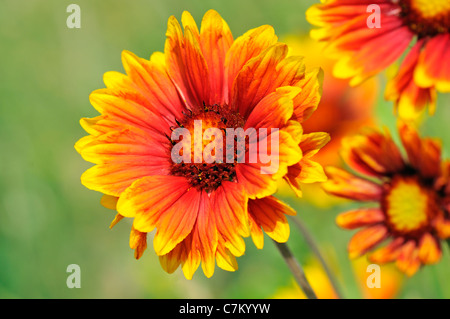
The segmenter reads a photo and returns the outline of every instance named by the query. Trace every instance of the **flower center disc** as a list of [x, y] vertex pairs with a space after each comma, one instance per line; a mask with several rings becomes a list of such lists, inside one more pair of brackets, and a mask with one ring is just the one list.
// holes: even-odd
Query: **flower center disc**
[[444, 0], [401, 0], [400, 5], [402, 9], [401, 15], [406, 23], [412, 31], [422, 37], [427, 36], [433, 36], [440, 33], [450, 32], [450, 1]]
[[388, 223], [393, 230], [402, 234], [412, 235], [417, 231], [427, 226], [436, 204], [430, 192], [425, 188], [414, 178], [396, 177], [388, 187], [383, 200], [382, 207], [387, 217]]
[[[177, 122], [179, 128], [184, 128], [189, 131], [191, 138], [191, 147], [190, 162], [172, 163], [170, 174], [176, 176], [183, 176], [187, 178], [192, 186], [205, 191], [209, 193], [219, 187], [223, 181], [234, 181], [236, 177], [236, 171], [235, 167], [238, 149], [235, 145], [231, 161], [229, 160], [230, 154], [226, 153], [227, 149], [226, 144], [226, 128], [243, 128], [244, 124], [244, 119], [237, 113], [232, 111], [226, 106], [216, 105], [210, 106], [204, 106], [188, 112], [184, 114], [184, 118]], [[215, 154], [216, 148], [209, 152], [205, 151], [209, 144], [214, 141], [217, 137], [208, 137], [207, 129], [218, 129], [222, 134], [222, 156]], [[215, 155], [214, 162], [204, 153]], [[180, 141], [172, 141], [172, 149], [175, 143]], [[186, 151], [183, 148], [182, 152]]]
[[428, 18], [433, 18], [438, 16], [442, 14], [448, 14], [450, 11], [450, 2], [443, 0], [412, 0], [411, 3], [413, 8], [417, 11], [421, 13], [423, 17]]

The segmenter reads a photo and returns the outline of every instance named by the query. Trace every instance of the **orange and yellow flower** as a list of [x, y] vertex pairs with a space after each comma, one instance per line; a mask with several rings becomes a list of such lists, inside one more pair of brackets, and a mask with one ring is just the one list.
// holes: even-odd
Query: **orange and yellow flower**
[[[402, 157], [402, 152], [395, 144], [388, 132], [383, 133], [372, 128], [365, 133], [344, 139], [342, 154], [346, 163], [358, 173], [367, 176], [368, 178], [359, 177], [341, 169], [330, 167], [326, 169], [329, 180], [322, 185], [326, 191], [337, 196], [363, 202], [375, 202], [379, 206], [356, 209], [339, 215], [336, 220], [339, 226], [346, 229], [364, 228], [354, 235], [348, 245], [349, 257], [354, 258], [370, 251], [369, 258], [374, 263], [396, 262], [397, 267], [409, 276], [415, 274], [422, 265], [437, 263], [441, 257], [441, 241], [450, 238], [450, 161], [441, 161], [441, 146], [439, 141], [429, 138], [420, 138], [417, 132], [411, 125], [399, 123], [399, 133], [407, 158]], [[385, 241], [386, 245], [372, 252], [373, 248]]]
[[[431, 115], [434, 111], [436, 102], [436, 90], [440, 92], [450, 92], [450, 64], [446, 63], [450, 58], [450, 2], [439, 0], [329, 0], [313, 6], [307, 12], [307, 20], [320, 28], [311, 31], [311, 36], [316, 39], [327, 42], [329, 51], [339, 60], [334, 67], [334, 74], [338, 77], [351, 79], [351, 84], [356, 85], [385, 69], [401, 58], [413, 41], [413, 46], [404, 59], [397, 73], [389, 82], [385, 94], [386, 98], [395, 102], [399, 116], [405, 119], [412, 120], [420, 116], [428, 104]], [[372, 9], [374, 4], [379, 8], [379, 26], [369, 26], [368, 21], [376, 21], [377, 10]]]
[[[227, 24], [215, 10], [209, 10], [203, 18], [200, 29], [187, 11], [183, 13], [180, 25], [174, 16], [169, 19], [164, 52], [153, 53], [149, 60], [140, 58], [128, 51], [123, 51], [122, 60], [126, 74], [107, 72], [103, 77], [107, 88], [94, 91], [90, 96], [90, 102], [101, 115], [94, 118], [81, 120], [81, 125], [89, 135], [79, 140], [75, 146], [84, 159], [95, 164], [82, 175], [81, 181], [87, 188], [104, 193], [101, 204], [118, 211], [111, 227], [124, 217], [133, 218], [130, 245], [139, 259], [147, 246], [147, 233], [154, 231], [153, 247], [164, 270], [172, 274], [180, 265], [186, 278], [190, 279], [200, 265], [208, 278], [213, 275], [216, 261], [220, 268], [231, 271], [237, 270], [236, 257], [245, 254], [244, 237], [251, 236], [258, 249], [263, 247], [263, 231], [277, 242], [286, 242], [289, 236], [289, 227], [285, 214], [296, 214], [292, 209], [274, 197], [279, 179], [287, 177], [296, 188], [303, 179], [325, 180], [323, 168], [308, 159], [308, 154], [317, 151], [330, 137], [325, 133], [303, 134], [301, 123], [309, 117], [317, 107], [321, 94], [321, 69], [306, 72], [302, 57], [287, 57], [288, 46], [279, 42], [272, 27], [266, 25], [253, 29], [234, 40]], [[197, 149], [182, 154], [193, 162], [174, 162], [170, 156], [176, 143], [171, 132], [180, 127], [195, 136], [196, 124], [200, 119], [203, 124], [200, 134], [204, 135], [207, 129], [214, 128], [224, 131], [229, 128], [277, 129], [279, 145], [278, 152], [279, 167], [277, 171], [262, 173], [264, 163], [236, 162], [238, 154], [234, 152], [234, 161], [208, 161], [203, 157], [200, 162], [195, 161]], [[204, 154], [208, 145], [200, 143], [200, 154]], [[273, 147], [268, 142], [271, 132], [265, 139], [269, 153]], [[247, 139], [245, 158], [249, 156], [249, 143]], [[260, 133], [257, 147], [262, 147]]]

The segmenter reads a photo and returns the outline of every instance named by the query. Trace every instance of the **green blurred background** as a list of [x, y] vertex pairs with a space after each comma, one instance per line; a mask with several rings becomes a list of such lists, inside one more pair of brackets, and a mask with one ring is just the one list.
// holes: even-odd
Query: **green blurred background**
[[[92, 117], [98, 115], [87, 100], [91, 91], [103, 87], [102, 74], [111, 70], [123, 71], [120, 56], [122, 50], [127, 49], [142, 57], [149, 57], [152, 52], [163, 50], [167, 20], [170, 14], [180, 18], [183, 10], [189, 10], [199, 24], [207, 9], [216, 9], [228, 23], [235, 37], [249, 29], [265, 24], [273, 25], [278, 35], [307, 33], [310, 28], [305, 19], [305, 10], [316, 1], [294, 0], [147, 0], [123, 1], [78, 0], [74, 2], [81, 7], [81, 29], [69, 29], [66, 25], [68, 1], [59, 0], [37, 1], [1, 0], [0, 5], [0, 231], [0, 298], [271, 298], [280, 288], [292, 285], [292, 279], [284, 262], [267, 236], [264, 250], [257, 250], [248, 238], [246, 254], [238, 259], [239, 270], [233, 274], [217, 268], [212, 279], [206, 279], [199, 268], [192, 281], [185, 280], [180, 270], [169, 276], [160, 266], [149, 236], [149, 248], [138, 262], [128, 244], [131, 222], [122, 220], [112, 231], [109, 227], [115, 213], [99, 205], [101, 194], [86, 189], [80, 183], [80, 174], [92, 165], [84, 161], [74, 149], [73, 144], [85, 134], [78, 122], [81, 117]], [[286, 198], [308, 226], [335, 270], [345, 298], [361, 298], [361, 293], [346, 253], [346, 245], [353, 232], [339, 230], [333, 222], [337, 213], [346, 210], [349, 205], [323, 209], [317, 208], [302, 200]], [[444, 246], [444, 257], [438, 265], [425, 267], [416, 276], [406, 281], [398, 298], [450, 298], [449, 271], [450, 261], [448, 247]], [[448, 96], [440, 95], [437, 115], [428, 119], [423, 128], [424, 133], [441, 138], [446, 146], [450, 145], [448, 126], [450, 112]], [[293, 225], [289, 245], [302, 263], [310, 259], [310, 251]], [[376, 110], [378, 123], [393, 128], [392, 104], [383, 101], [381, 92]], [[66, 285], [68, 264], [78, 264], [81, 268], [81, 289], [69, 289]], [[448, 146], [443, 156], [449, 157]]]

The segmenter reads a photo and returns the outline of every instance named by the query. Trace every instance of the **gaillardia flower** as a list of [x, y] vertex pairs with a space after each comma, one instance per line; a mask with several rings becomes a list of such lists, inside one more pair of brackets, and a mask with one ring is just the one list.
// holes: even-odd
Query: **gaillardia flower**
[[[377, 206], [357, 209], [338, 215], [336, 222], [341, 227], [347, 229], [363, 228], [354, 235], [348, 245], [350, 259], [368, 252], [369, 260], [376, 263], [396, 262], [397, 267], [411, 277], [422, 265], [438, 263], [441, 256], [441, 241], [450, 238], [450, 161], [441, 161], [441, 147], [439, 141], [428, 138], [421, 138], [413, 127], [404, 123], [399, 125], [399, 134], [408, 159], [401, 155], [401, 151], [393, 141], [389, 134], [372, 129], [363, 134], [346, 138], [343, 142], [343, 157], [347, 164], [357, 172], [369, 178], [358, 177], [341, 169], [327, 167], [328, 180], [323, 186], [326, 191], [334, 195], [357, 201], [377, 202]], [[384, 241], [388, 243], [375, 251], [371, 251]]]
[[[271, 26], [263, 26], [251, 30], [234, 40], [226, 22], [212, 9], [204, 15], [200, 31], [189, 12], [182, 13], [182, 27], [174, 17], [169, 18], [164, 53], [156, 52], [147, 60], [126, 51], [121, 55], [126, 74], [107, 72], [103, 77], [107, 88], [94, 91], [90, 96], [90, 102], [101, 115], [91, 119], [81, 119], [81, 125], [89, 134], [74, 145], [84, 159], [96, 164], [82, 175], [81, 180], [86, 187], [103, 193], [102, 204], [118, 211], [111, 227], [124, 217], [133, 218], [130, 245], [135, 251], [135, 257], [139, 259], [147, 246], [147, 234], [156, 229], [153, 240], [154, 249], [164, 270], [172, 274], [180, 265], [186, 278], [190, 279], [200, 265], [208, 278], [213, 275], [216, 261], [220, 268], [231, 271], [237, 269], [236, 257], [245, 253], [244, 237], [251, 235], [258, 249], [263, 247], [263, 232], [278, 242], [288, 241], [289, 227], [285, 214], [296, 214], [292, 209], [274, 197], [279, 179], [288, 178], [296, 188], [303, 179], [324, 180], [325, 176], [321, 167], [310, 160], [308, 154], [317, 151], [329, 138], [326, 133], [303, 134], [301, 123], [317, 108], [321, 93], [321, 73], [319, 69], [306, 73], [302, 57], [287, 57], [288, 47], [279, 42]], [[268, 167], [276, 161], [274, 170]]]
[[450, 61], [450, 2], [439, 0], [328, 0], [321, 4], [312, 6], [307, 12], [307, 20], [320, 28], [312, 31], [311, 36], [318, 40], [327, 42], [330, 50], [339, 61], [335, 64], [334, 75], [343, 78], [351, 78], [351, 84], [356, 85], [397, 61], [407, 50], [412, 42], [414, 43], [404, 59], [397, 73], [388, 83], [385, 95], [388, 100], [395, 101], [400, 118], [409, 119], [416, 119], [428, 104], [430, 113], [434, 112], [436, 97], [436, 90], [442, 92], [450, 92], [450, 66], [446, 61]]

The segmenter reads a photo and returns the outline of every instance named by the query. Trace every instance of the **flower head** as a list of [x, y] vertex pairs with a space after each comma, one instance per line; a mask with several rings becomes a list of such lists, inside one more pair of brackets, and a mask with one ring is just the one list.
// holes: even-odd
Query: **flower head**
[[[113, 226], [124, 217], [134, 218], [129, 242], [139, 259], [147, 246], [147, 233], [155, 230], [153, 246], [163, 268], [170, 274], [180, 266], [189, 280], [200, 265], [207, 277], [213, 276], [216, 261], [220, 268], [231, 271], [237, 269], [236, 257], [246, 252], [243, 237], [251, 236], [259, 248], [263, 246], [262, 230], [276, 241], [285, 242], [290, 234], [285, 214], [296, 214], [293, 210], [273, 196], [277, 188], [277, 181], [288, 174], [295, 181], [295, 174], [289, 174], [290, 167], [301, 167], [302, 160], [310, 152], [316, 152], [329, 136], [320, 133], [303, 134], [301, 123], [317, 108], [321, 91], [321, 70], [306, 72], [302, 57], [287, 57], [288, 47], [277, 40], [272, 27], [264, 26], [251, 30], [234, 40], [227, 24], [216, 11], [210, 10], [205, 15], [199, 29], [189, 12], [183, 12], [181, 24], [173, 17], [169, 19], [164, 53], [154, 53], [149, 60], [140, 58], [128, 51], [123, 51], [122, 60], [126, 74], [107, 72], [103, 77], [107, 88], [94, 91], [90, 96], [91, 104], [101, 113], [96, 118], [81, 120], [81, 125], [90, 134], [79, 140], [75, 147], [85, 160], [97, 164], [81, 175], [82, 184], [91, 189], [104, 193], [102, 204], [119, 212], [110, 226]], [[323, 170], [320, 166], [311, 172]]]
[[[416, 119], [428, 104], [430, 113], [434, 111], [436, 99], [436, 91], [450, 92], [450, 66], [441, 62], [450, 60], [450, 5], [448, 1], [434, 0], [376, 0], [372, 1], [350, 0], [329, 0], [321, 4], [312, 6], [307, 12], [309, 22], [321, 28], [312, 31], [311, 36], [316, 39], [327, 42], [329, 49], [338, 60], [333, 73], [340, 78], [351, 78], [351, 85], [357, 85], [369, 77], [385, 69], [399, 59], [407, 50], [414, 39], [413, 48], [408, 52], [397, 73], [389, 82], [385, 94], [387, 99], [395, 101], [400, 117], [407, 119]], [[373, 19], [379, 21], [379, 26], [372, 26], [367, 22], [373, 20], [371, 15], [379, 15]]]
[[[438, 263], [441, 256], [441, 241], [450, 237], [450, 161], [441, 161], [441, 143], [431, 138], [420, 138], [413, 126], [399, 123], [399, 133], [408, 158], [402, 157], [402, 152], [393, 141], [388, 132], [383, 133], [376, 130], [371, 130], [359, 135], [345, 139], [342, 154], [347, 164], [357, 172], [368, 177], [364, 178], [333, 167], [326, 168], [330, 179], [323, 185], [325, 190], [334, 195], [358, 201], [375, 202], [377, 206], [357, 209], [339, 215], [336, 221], [340, 227], [348, 229], [363, 228], [355, 234], [349, 243], [348, 248], [350, 257], [354, 258], [370, 251], [369, 259], [376, 263], [396, 262], [399, 269], [409, 275], [413, 275], [422, 265]], [[384, 241], [388, 241], [386, 245], [374, 251], [371, 251]]]

